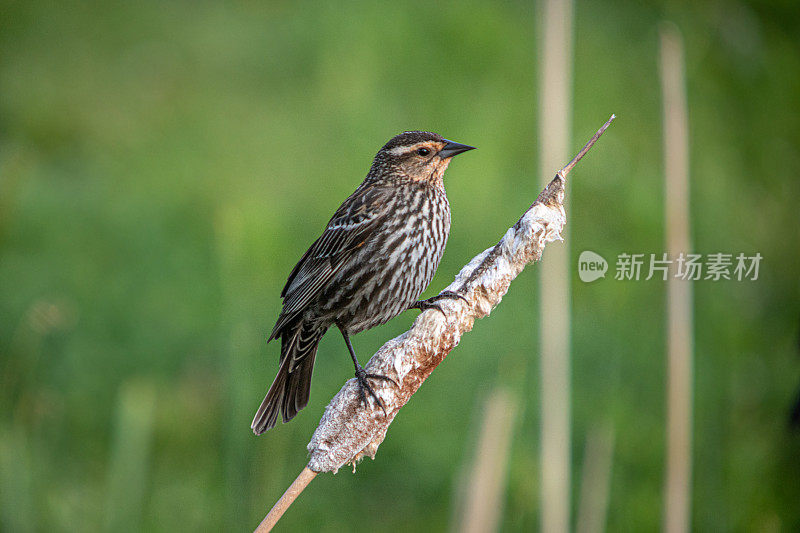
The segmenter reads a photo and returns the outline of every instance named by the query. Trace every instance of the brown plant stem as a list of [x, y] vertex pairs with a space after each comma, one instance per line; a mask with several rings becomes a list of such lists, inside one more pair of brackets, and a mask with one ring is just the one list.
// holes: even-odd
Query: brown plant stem
[[255, 530], [255, 533], [266, 533], [272, 530], [272, 529], [287, 509], [318, 473], [306, 467], [305, 467], [294, 481], [272, 508]]
[[[683, 533], [691, 530], [692, 445], [693, 321], [692, 284], [670, 275], [667, 282], [667, 413], [665, 483], [665, 495], [662, 530], [667, 533]], [[676, 258], [681, 253], [689, 253], [691, 249], [689, 207], [689, 166], [688, 113], [684, 67], [683, 39], [676, 26], [665, 23], [661, 28], [661, 78], [663, 98], [663, 110], [665, 177], [665, 230], [669, 257]]]

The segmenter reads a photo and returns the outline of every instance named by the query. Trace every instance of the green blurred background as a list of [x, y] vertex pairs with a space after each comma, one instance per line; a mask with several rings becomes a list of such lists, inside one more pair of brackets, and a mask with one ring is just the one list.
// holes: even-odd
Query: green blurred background
[[[453, 213], [450, 244], [427, 296], [443, 288], [470, 258], [495, 242], [539, 194], [537, 136], [540, 5], [526, 2], [430, 2], [329, 4], [306, 2], [141, 2], [71, 3], [4, 1], [0, 18], [0, 529], [4, 531], [119, 530], [251, 530], [305, 464], [307, 443], [328, 400], [353, 373], [344, 345], [335, 334], [322, 342], [310, 404], [295, 420], [256, 439], [248, 425], [277, 368], [278, 345], [264, 343], [280, 308], [279, 293], [289, 271], [339, 204], [363, 178], [377, 149], [396, 132], [423, 128], [480, 148], [451, 164], [446, 180]], [[695, 252], [762, 253], [759, 281], [695, 282], [696, 342], [692, 524], [697, 530], [800, 530], [800, 432], [789, 425], [789, 413], [800, 385], [799, 324], [800, 14], [796, 2], [580, 2], [575, 3], [573, 146], [576, 151], [613, 111], [619, 118], [572, 174], [569, 219], [573, 296], [573, 506], [575, 510], [585, 438], [599, 423], [611, 422], [615, 435], [608, 521], [609, 530], [655, 530], [661, 524], [665, 445], [665, 284], [659, 280], [579, 282], [575, 262], [580, 251], [590, 248], [613, 262], [617, 254], [664, 252], [661, 98], [658, 73], [658, 27], [664, 20], [674, 21], [685, 37], [690, 130], [692, 217]], [[524, 271], [491, 317], [480, 321], [395, 420], [374, 462], [316, 479], [281, 521], [284, 530], [441, 531], [451, 527], [459, 483], [473, 456], [485, 398], [500, 383], [519, 397], [503, 514], [503, 530], [526, 531], [539, 528], [539, 425], [537, 271], [535, 264]], [[363, 363], [383, 342], [407, 329], [416, 313], [410, 312], [353, 340]]]

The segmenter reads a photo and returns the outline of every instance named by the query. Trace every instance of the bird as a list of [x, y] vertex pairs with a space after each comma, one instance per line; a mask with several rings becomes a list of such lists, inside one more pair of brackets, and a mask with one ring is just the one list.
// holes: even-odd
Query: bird
[[449, 234], [451, 217], [443, 176], [453, 157], [474, 148], [426, 131], [406, 131], [392, 138], [378, 151], [364, 180], [333, 214], [320, 237], [311, 245], [292, 270], [281, 293], [282, 309], [267, 342], [280, 338], [281, 347], [278, 372], [253, 420], [251, 428], [257, 436], [276, 426], [279, 413], [285, 424], [308, 404], [312, 374], [319, 343], [329, 328], [336, 327], [341, 333], [353, 362], [361, 401], [367, 405], [367, 394], [385, 411], [367, 379], [395, 382], [386, 376], [367, 373], [356, 358], [350, 336], [384, 323], [407, 309], [441, 309], [436, 302], [444, 298], [464, 298], [456, 292], [446, 291], [426, 300], [417, 300], [433, 278], [442, 257]]

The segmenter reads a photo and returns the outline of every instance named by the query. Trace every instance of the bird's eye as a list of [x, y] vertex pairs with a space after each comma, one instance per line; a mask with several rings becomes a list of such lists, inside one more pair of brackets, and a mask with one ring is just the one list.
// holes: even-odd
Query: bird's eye
[[421, 156], [428, 156], [431, 152], [432, 151], [428, 148], [425, 148], [423, 147], [416, 150], [416, 153]]

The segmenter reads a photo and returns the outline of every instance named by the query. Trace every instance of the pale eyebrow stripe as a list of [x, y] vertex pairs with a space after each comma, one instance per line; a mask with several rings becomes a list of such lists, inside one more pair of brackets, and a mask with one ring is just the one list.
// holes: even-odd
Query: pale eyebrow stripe
[[415, 150], [420, 147], [424, 146], [428, 147], [426, 146], [430, 143], [427, 140], [426, 142], [422, 142], [409, 146], [400, 146], [390, 149], [389, 153], [393, 155], [401, 155], [406, 153], [410, 153], [411, 151]]

